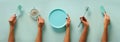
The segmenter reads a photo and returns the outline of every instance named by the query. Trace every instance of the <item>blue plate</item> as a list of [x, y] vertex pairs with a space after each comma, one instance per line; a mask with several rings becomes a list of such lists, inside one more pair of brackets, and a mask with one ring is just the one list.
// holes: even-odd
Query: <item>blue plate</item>
[[65, 26], [66, 24], [66, 20], [67, 16], [66, 12], [60, 9], [56, 9], [52, 11], [49, 15], [49, 21], [51, 25], [52, 26], [56, 28], [61, 28]]

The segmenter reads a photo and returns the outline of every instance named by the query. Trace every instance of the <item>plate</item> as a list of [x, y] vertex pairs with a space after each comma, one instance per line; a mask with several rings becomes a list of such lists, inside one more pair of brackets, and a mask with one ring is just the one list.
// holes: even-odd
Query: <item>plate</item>
[[56, 28], [61, 28], [65, 26], [66, 25], [66, 21], [67, 15], [65, 11], [61, 9], [56, 9], [52, 11], [49, 15], [49, 21], [51, 25], [52, 26]]

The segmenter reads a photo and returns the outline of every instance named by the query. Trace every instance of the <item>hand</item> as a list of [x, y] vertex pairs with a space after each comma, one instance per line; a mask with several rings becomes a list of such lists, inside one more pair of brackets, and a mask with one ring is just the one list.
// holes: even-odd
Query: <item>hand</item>
[[10, 17], [9, 22], [10, 26], [13, 27], [15, 26], [16, 20], [16, 14], [14, 14], [14, 15]]
[[89, 24], [86, 18], [84, 17], [80, 17], [81, 22], [82, 22], [85, 27], [89, 27]]
[[67, 13], [68, 18], [67, 19], [66, 27], [70, 27], [70, 23], [71, 21], [69, 15]]
[[104, 25], [107, 26], [108, 26], [110, 22], [110, 18], [105, 12], [104, 17]]
[[39, 16], [37, 22], [38, 20], [38, 27], [41, 27], [42, 28], [44, 24], [44, 19], [43, 18]]

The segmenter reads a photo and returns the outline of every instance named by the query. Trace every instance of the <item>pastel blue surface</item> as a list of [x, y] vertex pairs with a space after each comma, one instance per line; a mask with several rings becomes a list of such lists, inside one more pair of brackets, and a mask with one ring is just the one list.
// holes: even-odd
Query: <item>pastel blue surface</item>
[[[62, 42], [64, 41], [65, 33], [66, 33], [65, 31], [61, 32], [58, 32], [54, 31], [54, 30], [51, 26], [48, 17], [51, 11], [55, 9], [64, 9], [64, 11], [65, 11], [69, 14], [71, 21], [70, 27], [71, 31], [70, 32], [71, 42], [79, 42], [79, 39], [82, 33], [83, 29], [78, 30], [78, 25], [80, 22], [80, 16], [83, 16], [85, 11], [86, 6], [89, 6], [89, 11], [91, 11], [87, 13], [90, 13], [86, 15], [86, 17], [88, 21], [90, 26], [89, 29], [88, 33], [87, 42], [101, 42], [101, 39], [104, 28], [103, 27], [104, 19], [103, 15], [102, 15], [100, 10], [100, 6], [103, 5], [105, 9], [107, 12], [107, 13], [110, 17], [110, 27], [108, 29], [109, 34], [108, 32], [109, 37], [108, 42], [120, 42], [120, 0], [0, 0], [0, 42], [8, 42], [9, 32], [10, 28], [9, 27], [9, 23], [8, 21], [11, 15], [12, 16], [15, 12], [16, 14], [16, 12], [18, 5], [21, 5], [23, 10], [22, 15], [23, 13], [23, 15], [17, 19], [17, 21], [15, 29], [15, 41], [18, 42], [35, 42], [35, 41], [38, 31], [37, 21], [35, 21], [27, 14], [30, 14], [31, 9], [35, 8], [34, 7], [39, 10], [40, 15], [45, 21], [45, 23], [42, 31], [43, 35], [42, 37], [43, 42]], [[82, 26], [79, 27], [82, 28]]]
[[56, 28], [61, 28], [65, 26], [66, 22], [67, 15], [65, 11], [60, 9], [56, 9], [52, 11], [49, 16], [49, 20], [52, 26]]

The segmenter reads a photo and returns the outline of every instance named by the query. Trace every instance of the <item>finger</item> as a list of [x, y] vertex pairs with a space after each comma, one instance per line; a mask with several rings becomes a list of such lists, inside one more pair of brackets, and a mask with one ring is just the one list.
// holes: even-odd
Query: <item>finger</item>
[[82, 16], [81, 21], [83, 23], [87, 22], [87, 20], [84, 16], [83, 18]]
[[106, 14], [103, 15], [106, 16]]
[[83, 17], [80, 17], [80, 21], [82, 18]]
[[15, 18], [16, 18], [16, 14], [15, 14], [13, 15], [11, 16]]
[[14, 24], [16, 21], [17, 20], [14, 20]]
[[80, 17], [80, 21], [81, 19], [83, 17]]
[[105, 15], [108, 16], [108, 14]]
[[70, 18], [70, 17], [67, 13], [67, 17]]
[[81, 22], [83, 22], [83, 17], [80, 17]]
[[15, 12], [12, 16], [16, 16]]
[[81, 19], [83, 17], [80, 17], [80, 21]]
[[68, 13], [67, 16], [69, 17]]
[[14, 16], [11, 16], [9, 20], [10, 22], [14, 20]]
[[9, 22], [12, 22], [13, 19], [11, 18], [10, 17]]
[[80, 19], [84, 17], [85, 16], [80, 16]]
[[109, 15], [105, 14], [104, 13], [104, 17], [107, 17]]
[[40, 19], [39, 15], [38, 17], [38, 20], [37, 21], [41, 20]]
[[104, 16], [107, 15], [108, 17], [108, 15], [105, 11]]
[[84, 16], [83, 19], [84, 21], [88, 21], [87, 20]]
[[9, 21], [13, 21], [17, 19], [16, 18], [15, 14], [11, 16]]
[[67, 19], [67, 18], [66, 17], [66, 19]]
[[16, 14], [13, 15], [13, 20], [16, 20]]
[[84, 16], [80, 17], [80, 20], [84, 18], [82, 17]]
[[70, 18], [68, 14], [67, 13], [67, 18], [65, 19], [69, 20]]

